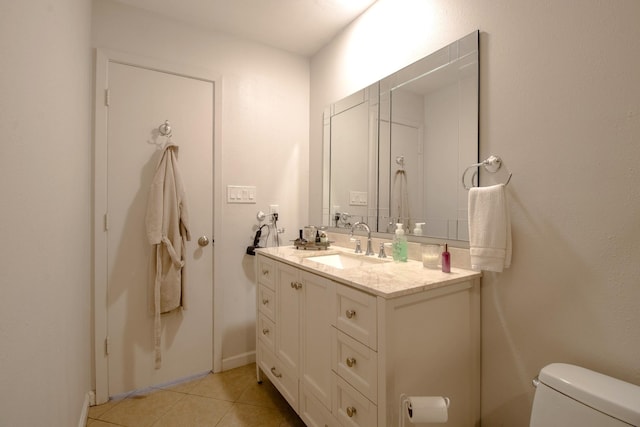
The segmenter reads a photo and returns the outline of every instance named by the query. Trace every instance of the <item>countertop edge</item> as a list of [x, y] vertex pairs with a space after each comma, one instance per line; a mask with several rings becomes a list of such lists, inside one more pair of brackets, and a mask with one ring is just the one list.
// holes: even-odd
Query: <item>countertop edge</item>
[[430, 270], [422, 267], [422, 263], [410, 260], [406, 263], [396, 263], [392, 261], [369, 265], [362, 268], [344, 270], [317, 263], [306, 259], [310, 257], [335, 253], [347, 253], [352, 252], [345, 248], [334, 246], [327, 250], [308, 251], [298, 250], [291, 246], [260, 248], [255, 250], [258, 254], [334, 281], [375, 295], [386, 299], [390, 299], [448, 286], [482, 277], [482, 272], [456, 268], [452, 268], [450, 273], [444, 273], [439, 270]]

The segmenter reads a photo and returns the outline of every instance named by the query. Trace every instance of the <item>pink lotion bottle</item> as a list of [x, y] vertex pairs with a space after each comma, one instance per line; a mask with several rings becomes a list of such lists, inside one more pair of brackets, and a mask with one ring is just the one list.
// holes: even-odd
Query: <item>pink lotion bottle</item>
[[443, 252], [442, 255], [442, 272], [449, 273], [450, 273], [450, 266], [451, 268], [450, 261], [450, 254], [448, 251], [448, 246], [445, 242], [445, 247]]

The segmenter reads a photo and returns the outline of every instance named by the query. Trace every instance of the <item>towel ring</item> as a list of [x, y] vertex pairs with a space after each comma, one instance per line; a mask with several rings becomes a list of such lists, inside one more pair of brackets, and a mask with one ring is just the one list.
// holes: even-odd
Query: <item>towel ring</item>
[[[485, 170], [491, 173], [496, 173], [502, 166], [502, 159], [498, 156], [491, 155], [486, 159], [482, 162], [471, 165], [466, 168], [462, 175], [462, 184], [465, 190], [469, 190], [474, 187], [473, 182], [474, 177], [478, 175], [476, 171], [472, 177], [472, 185], [468, 187], [465, 182], [465, 178], [468, 170], [482, 166], [486, 169]], [[512, 176], [512, 172], [509, 172], [509, 175], [504, 185], [508, 185], [510, 181]]]

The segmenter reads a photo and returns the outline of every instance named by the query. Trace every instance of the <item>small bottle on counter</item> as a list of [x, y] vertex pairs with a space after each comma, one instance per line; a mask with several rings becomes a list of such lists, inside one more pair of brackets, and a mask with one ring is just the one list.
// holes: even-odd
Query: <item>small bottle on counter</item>
[[394, 261], [406, 262], [408, 258], [407, 249], [408, 251], [407, 243], [407, 239], [401, 222], [396, 224], [397, 229], [396, 229], [392, 245], [392, 253]]
[[445, 243], [444, 250], [442, 254], [442, 272], [449, 273], [450, 273], [451, 262], [450, 258], [450, 254], [448, 251], [448, 244]]

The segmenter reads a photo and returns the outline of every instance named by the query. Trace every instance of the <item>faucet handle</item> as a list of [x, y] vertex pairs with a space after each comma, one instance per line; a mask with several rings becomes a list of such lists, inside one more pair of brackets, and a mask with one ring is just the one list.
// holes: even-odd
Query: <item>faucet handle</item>
[[361, 244], [360, 238], [355, 240], [356, 244], [355, 253], [362, 253]]
[[380, 247], [378, 257], [381, 258], [386, 258], [387, 256], [385, 252], [384, 245], [384, 243], [380, 243]]

